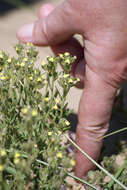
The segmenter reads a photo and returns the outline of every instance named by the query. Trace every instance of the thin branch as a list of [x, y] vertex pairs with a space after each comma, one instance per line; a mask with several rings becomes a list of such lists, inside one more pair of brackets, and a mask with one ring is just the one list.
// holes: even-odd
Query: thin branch
[[99, 141], [105, 138], [113, 135], [127, 130], [127, 127], [124, 128], [119, 130], [118, 130], [114, 132], [108, 134], [104, 136], [99, 137], [97, 140], [98, 141]]
[[127, 187], [119, 181], [111, 174], [105, 169], [101, 166], [94, 160], [86, 153], [74, 142], [66, 135], [65, 135], [68, 140], [83, 154], [95, 165], [97, 166], [95, 167], [97, 167], [101, 170], [107, 175], [109, 176], [118, 184], [125, 190], [127, 190]]

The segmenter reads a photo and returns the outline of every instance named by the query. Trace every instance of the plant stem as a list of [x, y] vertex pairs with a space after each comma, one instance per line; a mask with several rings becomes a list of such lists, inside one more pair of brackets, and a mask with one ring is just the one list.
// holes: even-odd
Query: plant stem
[[127, 187], [119, 181], [111, 174], [105, 169], [101, 166], [94, 160], [86, 153], [74, 142], [66, 135], [65, 136], [78, 150], [83, 154], [95, 165], [97, 166], [95, 167], [97, 167], [107, 175], [109, 176], [118, 184], [125, 190], [127, 190]]
[[97, 140], [102, 140], [102, 139], [110, 136], [116, 134], [120, 132], [122, 132], [126, 130], [127, 130], [127, 127], [124, 128], [119, 130], [118, 130], [114, 132], [108, 134], [104, 136], [99, 137]]
[[[117, 178], [118, 178], [127, 165], [127, 160], [126, 160], [123, 165], [119, 168], [114, 177]], [[111, 180], [107, 186], [108, 189], [111, 189], [112, 185], [113, 187], [114, 181], [115, 180]]]
[[[84, 184], [89, 185], [87, 186], [94, 188], [92, 189], [98, 190], [96, 187], [91, 184], [90, 184], [84, 180], [79, 178], [72, 174], [67, 172], [67, 175], [83, 183]], [[49, 164], [43, 161], [39, 160], [36, 159], [37, 162], [46, 166], [49, 166]], [[61, 167], [58, 168], [61, 169]]]
[[45, 90], [47, 95], [49, 83], [49, 78], [47, 73], [47, 80], [46, 78], [47, 82], [46, 85], [46, 89]]
[[[94, 186], [91, 184], [90, 184], [84, 180], [79, 178], [74, 175], [70, 173], [66, 172], [68, 176], [69, 176], [83, 183], [84, 184], [85, 184], [92, 188], [96, 190], [100, 190], [98, 189]], [[13, 167], [13, 171], [11, 167], [11, 170], [9, 166], [6, 171], [7, 171], [13, 175], [16, 174], [16, 171]], [[36, 159], [34, 160], [37, 161], [37, 162], [46, 166], [48, 166], [50, 165], [46, 162]], [[23, 156], [21, 157], [28, 158], [28, 156], [24, 154], [21, 155]], [[10, 150], [5, 150], [8, 152], [10, 152]], [[57, 167], [60, 169], [62, 169], [62, 167]]]
[[87, 182], [75, 176], [70, 173], [67, 173], [67, 175], [83, 183], [84, 184], [85, 184], [92, 188], [96, 190], [100, 190], [94, 186], [91, 184], [90, 184]]
[[54, 88], [54, 77], [52, 77], [52, 84], [50, 86], [51, 94], [52, 99], [53, 98]]

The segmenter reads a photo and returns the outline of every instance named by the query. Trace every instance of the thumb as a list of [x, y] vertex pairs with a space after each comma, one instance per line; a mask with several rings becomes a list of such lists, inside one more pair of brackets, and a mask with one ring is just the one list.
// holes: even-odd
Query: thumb
[[72, 4], [67, 1], [66, 1], [60, 5], [54, 9], [55, 8], [48, 7], [49, 11], [47, 9], [47, 13], [45, 10], [45, 15], [44, 19], [40, 19], [35, 22], [34, 23], [25, 25], [22, 27], [20, 29], [17, 33], [17, 36], [19, 40], [25, 43], [28, 42], [30, 42], [36, 45], [40, 45], [45, 46], [50, 45], [55, 45], [63, 42], [70, 38], [73, 34], [77, 32], [76, 27], [77, 29], [77, 27], [74, 21], [75, 15], [73, 9], [71, 5]]
[[[91, 157], [95, 160], [97, 161], [97, 160], [99, 156], [102, 144], [102, 141], [99, 141], [98, 138], [103, 135], [107, 132], [109, 124], [109, 120], [111, 115], [112, 108], [116, 92], [116, 89], [108, 84], [104, 81], [98, 75], [93, 72], [87, 67], [86, 68], [85, 87], [83, 93], [80, 103], [79, 110], [78, 121], [78, 125], [76, 135], [76, 142], [79, 146], [82, 149]], [[87, 174], [88, 171], [94, 168], [94, 167], [93, 163], [86, 158], [81, 152], [77, 151], [76, 156], [76, 163], [75, 172], [78, 177], [82, 177]]]

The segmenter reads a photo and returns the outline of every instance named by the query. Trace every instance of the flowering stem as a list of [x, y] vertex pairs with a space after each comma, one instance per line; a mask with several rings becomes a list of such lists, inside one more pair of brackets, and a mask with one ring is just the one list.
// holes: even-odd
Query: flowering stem
[[79, 178], [74, 175], [70, 174], [72, 173], [67, 173], [67, 175], [83, 183], [84, 184], [85, 184], [92, 188], [96, 190], [100, 190], [98, 189], [94, 186], [91, 184], [90, 184], [87, 182]]
[[49, 82], [49, 78], [47, 73], [47, 77], [46, 90], [46, 95], [48, 91]]
[[[74, 175], [70, 173], [66, 172], [68, 176], [69, 176], [83, 183], [84, 184], [85, 184], [92, 188], [96, 190], [99, 190], [91, 184], [90, 184], [84, 180], [79, 178]], [[14, 168], [13, 171], [11, 167], [11, 170], [9, 166], [6, 170], [7, 171], [12, 174], [14, 174], [12, 175], [16, 174], [16, 170]], [[38, 161], [37, 162], [46, 166], [50, 166], [48, 163], [37, 159], [34, 161]], [[24, 154], [21, 154], [22, 157], [27, 158], [28, 158], [28, 156]], [[7, 152], [10, 152], [10, 150], [7, 150]], [[59, 169], [62, 169], [60, 166]]]
[[[67, 172], [67, 175], [83, 183], [84, 184], [89, 185], [87, 186], [94, 188], [92, 189], [98, 190], [96, 187], [91, 184], [90, 184], [84, 180], [81, 179], [72, 174]], [[49, 166], [49, 164], [43, 161], [39, 160], [36, 159], [37, 162], [46, 166]], [[61, 167], [58, 168], [61, 169]]]
[[63, 97], [62, 100], [61, 109], [60, 114], [60, 118], [61, 118], [63, 114], [63, 110], [65, 103], [66, 97]]
[[54, 86], [54, 77], [52, 77], [52, 84], [50, 85], [51, 93], [51, 97], [53, 98]]

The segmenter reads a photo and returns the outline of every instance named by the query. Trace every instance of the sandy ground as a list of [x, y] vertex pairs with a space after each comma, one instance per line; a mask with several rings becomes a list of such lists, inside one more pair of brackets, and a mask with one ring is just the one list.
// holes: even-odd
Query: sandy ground
[[[30, 6], [19, 10], [15, 10], [8, 13], [3, 16], [0, 17], [0, 49], [4, 50], [14, 55], [15, 53], [13, 47], [18, 41], [16, 37], [16, 33], [19, 27], [23, 25], [23, 24], [30, 23], [36, 20], [37, 18], [37, 14], [38, 8], [44, 3], [48, 1], [43, 0], [39, 2], [38, 2], [32, 6], [31, 4]], [[74, 112], [77, 112], [80, 98], [82, 91], [75, 88], [73, 88], [70, 92], [68, 96], [69, 108], [74, 110]], [[45, 59], [47, 55], [53, 55], [49, 47], [45, 48], [41, 47], [43, 48], [39, 48], [40, 56], [41, 59]], [[47, 2], [51, 2], [56, 5], [59, 3], [59, 0], [51, 0]]]

